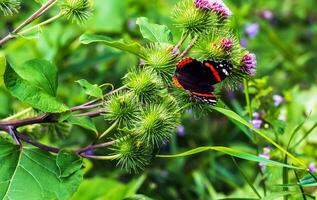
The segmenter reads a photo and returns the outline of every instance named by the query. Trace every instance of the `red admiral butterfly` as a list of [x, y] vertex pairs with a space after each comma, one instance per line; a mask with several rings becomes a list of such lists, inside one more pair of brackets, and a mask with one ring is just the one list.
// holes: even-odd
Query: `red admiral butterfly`
[[176, 70], [173, 77], [173, 81], [177, 87], [188, 91], [190, 94], [192, 96], [199, 101], [213, 105], [215, 105], [217, 101], [216, 97], [213, 93], [214, 89], [213, 85], [214, 85], [224, 80], [229, 75], [232, 70], [233, 66], [228, 60], [214, 61], [208, 60], [201, 62], [195, 59], [191, 58], [185, 58], [178, 63]]

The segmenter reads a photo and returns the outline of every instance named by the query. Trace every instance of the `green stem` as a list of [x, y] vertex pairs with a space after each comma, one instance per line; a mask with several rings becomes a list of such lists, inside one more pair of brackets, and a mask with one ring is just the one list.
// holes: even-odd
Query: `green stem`
[[106, 156], [92, 156], [86, 155], [83, 157], [87, 158], [99, 160], [113, 160], [119, 157], [119, 156], [117, 153], [116, 155]]
[[116, 120], [109, 128], [100, 135], [99, 139], [103, 138], [105, 136], [109, 133], [117, 126], [118, 122], [118, 120]]
[[248, 82], [245, 78], [243, 81], [244, 89], [245, 96], [247, 108], [249, 116], [249, 119], [252, 120], [252, 108], [251, 106], [249, 93]]
[[233, 161], [233, 162], [239, 171], [240, 173], [251, 188], [254, 192], [259, 198], [260, 199], [262, 199], [261, 195], [259, 193], [251, 182], [246, 175], [239, 166], [235, 159], [232, 157], [231, 157]]
[[183, 33], [180, 40], [177, 44], [173, 49], [173, 52], [178, 50], [181, 45], [183, 44], [187, 37], [188, 37], [189, 33], [188, 31], [187, 31]]
[[40, 27], [50, 23], [60, 18], [66, 14], [62, 12], [61, 12], [55, 16], [48, 19], [38, 24], [28, 28], [24, 30], [17, 33], [18, 35], [22, 35], [27, 33], [35, 29], [41, 28]]
[[28, 108], [26, 109], [25, 109], [11, 116], [4, 119], [2, 120], [12, 120], [24, 115], [25, 114], [33, 110], [31, 109], [33, 108]]

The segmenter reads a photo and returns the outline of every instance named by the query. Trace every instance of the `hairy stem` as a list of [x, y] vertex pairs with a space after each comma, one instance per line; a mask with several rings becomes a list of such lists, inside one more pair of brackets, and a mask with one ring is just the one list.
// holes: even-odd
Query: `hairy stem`
[[187, 55], [189, 52], [193, 47], [198, 38], [199, 37], [195, 37], [195, 38], [191, 40], [189, 44], [186, 48], [181, 54], [180, 56], [181, 58]]
[[99, 139], [103, 138], [105, 136], [111, 132], [117, 125], [118, 124], [118, 120], [116, 121], [105, 131], [100, 135]]
[[38, 18], [44, 13], [59, 0], [49, 0], [49, 1], [42, 5], [42, 7], [40, 8], [35, 12], [28, 18], [24, 21], [16, 28], [10, 33], [0, 40], [0, 46], [12, 39], [16, 38], [16, 34], [17, 34], [26, 26]]
[[28, 28], [18, 33], [18, 35], [22, 35], [27, 33], [35, 29], [39, 29], [40, 27], [50, 23], [62, 17], [63, 15], [64, 17], [64, 13], [60, 12], [62, 13], [60, 13], [53, 17], [49, 18], [49, 19], [42, 22], [34, 26]]

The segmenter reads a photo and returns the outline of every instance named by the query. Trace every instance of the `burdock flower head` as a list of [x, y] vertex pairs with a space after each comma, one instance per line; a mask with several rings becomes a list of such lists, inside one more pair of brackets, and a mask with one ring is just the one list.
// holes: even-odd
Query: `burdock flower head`
[[221, 47], [226, 51], [230, 51], [231, 50], [233, 46], [233, 42], [232, 39], [228, 38], [226, 38], [222, 40], [221, 43]]
[[216, 13], [220, 15], [225, 18], [227, 18], [232, 15], [232, 13], [230, 9], [226, 6], [222, 0], [195, 0], [195, 4], [196, 8], [201, 9], [211, 10]]
[[257, 64], [256, 55], [252, 53], [247, 53], [247, 54], [243, 56], [242, 63], [242, 65], [241, 70], [250, 75], [254, 76], [256, 73], [256, 66]]

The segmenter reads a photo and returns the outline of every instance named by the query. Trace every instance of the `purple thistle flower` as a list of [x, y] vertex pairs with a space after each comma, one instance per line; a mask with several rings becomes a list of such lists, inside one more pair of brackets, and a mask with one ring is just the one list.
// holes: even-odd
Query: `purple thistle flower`
[[273, 95], [274, 106], [275, 105], [277, 108], [282, 102], [283, 104], [284, 98], [280, 95]]
[[240, 43], [241, 46], [245, 48], [247, 48], [248, 43], [246, 39], [245, 38], [241, 38]]
[[316, 167], [315, 163], [310, 163], [309, 166], [309, 171], [313, 173], [317, 171], [317, 167]]
[[183, 125], [179, 125], [178, 127], [177, 125], [177, 132], [178, 136], [183, 137], [185, 136], [185, 127]]
[[270, 20], [272, 20], [274, 16], [272, 12], [273, 11], [267, 10], [263, 10], [260, 15], [263, 19]]
[[211, 10], [216, 13], [224, 17], [225, 18], [227, 18], [232, 15], [232, 13], [230, 9], [226, 6], [222, 0], [195, 0], [195, 4], [196, 8], [200, 9]]
[[224, 38], [226, 39], [222, 39], [221, 43], [221, 47], [226, 51], [230, 51], [231, 50], [233, 46], [233, 42], [232, 39]]
[[248, 74], [251, 75], [255, 75], [256, 73], [256, 66], [257, 64], [256, 55], [252, 53], [249, 53], [245, 55], [242, 60], [243, 64], [242, 68], [241, 66], [242, 71], [243, 71]]
[[258, 34], [259, 30], [259, 24], [257, 23], [254, 23], [246, 25], [245, 29], [245, 33], [248, 37], [253, 38]]

